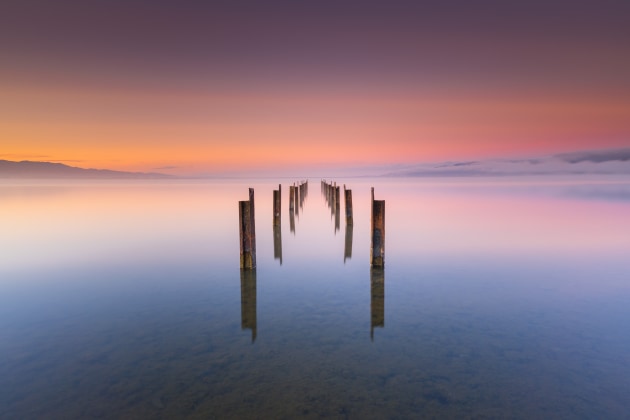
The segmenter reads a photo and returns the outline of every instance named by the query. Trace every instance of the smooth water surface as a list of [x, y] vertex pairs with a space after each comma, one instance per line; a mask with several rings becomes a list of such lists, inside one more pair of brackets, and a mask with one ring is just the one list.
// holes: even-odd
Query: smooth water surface
[[[346, 225], [342, 186], [340, 212], [329, 206], [317, 179], [309, 179], [308, 193], [292, 218], [289, 213], [289, 186], [294, 180], [2, 182], [0, 195], [0, 418], [357, 418], [625, 418], [630, 408], [630, 179], [514, 179], [436, 180], [355, 178], [335, 181], [353, 191], [354, 215], [352, 227]], [[238, 201], [248, 199], [248, 187], [255, 188], [258, 268], [251, 273], [239, 270]], [[373, 185], [377, 199], [386, 200], [385, 270], [370, 270], [370, 189]], [[272, 191], [282, 182], [282, 226], [273, 231]]]

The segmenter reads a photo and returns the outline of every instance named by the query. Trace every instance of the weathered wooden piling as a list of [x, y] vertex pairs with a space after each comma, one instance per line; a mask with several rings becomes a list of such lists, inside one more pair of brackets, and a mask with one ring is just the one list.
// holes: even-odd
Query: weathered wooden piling
[[385, 200], [374, 200], [374, 189], [372, 186], [371, 191], [371, 238], [370, 259], [372, 267], [384, 267], [385, 259]]
[[340, 230], [340, 202], [339, 198], [340, 194], [340, 187], [336, 186], [338, 187], [335, 187], [335, 204], [334, 208], [335, 218], [335, 233]]
[[328, 184], [328, 190], [326, 196], [326, 201], [328, 202], [328, 206], [332, 207], [333, 194], [332, 191], [332, 184]]
[[308, 194], [308, 180], [302, 182], [302, 188], [301, 203], [302, 208]]
[[329, 203], [328, 203], [331, 208], [334, 208], [334, 188], [332, 182], [330, 185], [329, 183], [329, 188], [328, 199]]
[[290, 186], [289, 189], [289, 211], [292, 212], [294, 211], [295, 205], [294, 186]]
[[252, 342], [255, 341], [257, 334], [257, 307], [256, 274], [256, 270], [241, 270], [241, 324], [242, 330], [251, 329], [252, 333]]
[[274, 190], [273, 193], [273, 226], [279, 226], [281, 223], [281, 205], [280, 190]]
[[249, 188], [249, 201], [239, 201], [239, 227], [240, 249], [240, 265], [241, 269], [254, 269], [256, 266], [256, 249], [255, 226], [254, 188]]
[[299, 209], [300, 205], [299, 198], [299, 188], [294, 182], [294, 201], [295, 205], [294, 209], [295, 211], [295, 215], [299, 217]]
[[344, 193], [345, 209], [346, 221], [346, 225], [353, 225], [353, 218], [352, 195], [352, 191], [348, 189], [346, 189], [344, 184]]
[[370, 336], [372, 341], [374, 338], [374, 327], [384, 327], [384, 314], [385, 316], [384, 307], [385, 299], [384, 295], [385, 291], [384, 284], [384, 269], [381, 267], [374, 267], [370, 269], [371, 299], [371, 321]]
[[255, 210], [254, 189], [249, 187], [250, 214], [251, 221], [252, 241], [251, 239], [252, 247], [254, 264], [254, 268], [256, 265], [256, 247], [255, 224]]

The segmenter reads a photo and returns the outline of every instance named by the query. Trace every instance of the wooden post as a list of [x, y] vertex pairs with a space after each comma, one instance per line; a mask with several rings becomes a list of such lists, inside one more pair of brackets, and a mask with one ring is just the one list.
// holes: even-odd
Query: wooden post
[[294, 209], [295, 211], [295, 216], [296, 214], [299, 218], [299, 205], [300, 207], [299, 198], [299, 187], [294, 185], [294, 201], [295, 205]]
[[384, 267], [385, 257], [385, 200], [374, 200], [374, 189], [372, 186], [371, 193], [372, 197], [371, 210], [371, 246], [370, 259], [372, 267]]
[[253, 188], [249, 188], [249, 201], [239, 201], [239, 227], [240, 249], [240, 267], [243, 269], [254, 269], [256, 266], [256, 252], [255, 229], [255, 217], [254, 196], [254, 192]]
[[344, 185], [345, 206], [346, 222], [347, 225], [353, 225], [353, 217], [352, 196], [352, 191], [348, 189], [349, 190], [346, 190]]
[[281, 222], [281, 212], [280, 191], [278, 190], [274, 190], [273, 193], [273, 226], [279, 226]]
[[335, 187], [331, 187], [330, 194], [330, 206], [332, 209], [334, 214], [335, 202]]
[[252, 342], [255, 341], [257, 334], [257, 327], [256, 278], [256, 270], [241, 270], [241, 325], [242, 329], [251, 329], [252, 333]]
[[294, 200], [294, 186], [290, 186], [289, 189], [289, 211], [293, 213], [295, 205]]
[[239, 226], [240, 248], [240, 265], [241, 269], [251, 269], [255, 268], [253, 256], [253, 252], [251, 240], [251, 222], [250, 215], [251, 209], [249, 201], [239, 201]]
[[332, 199], [333, 201], [332, 192], [332, 184], [328, 184], [328, 190], [326, 196], [326, 201], [328, 202], [328, 206], [332, 207]]
[[253, 267], [256, 268], [256, 245], [255, 214], [255, 210], [254, 189], [249, 187], [250, 214], [251, 226], [251, 243], [252, 253]]
[[336, 235], [336, 231], [340, 230], [340, 202], [339, 198], [340, 194], [340, 187], [336, 186], [335, 189], [335, 233]]
[[371, 294], [371, 322], [370, 335], [372, 342], [374, 338], [374, 327], [384, 327], [384, 305], [385, 301], [384, 292], [385, 292], [384, 285], [384, 268], [371, 268], [370, 272]]

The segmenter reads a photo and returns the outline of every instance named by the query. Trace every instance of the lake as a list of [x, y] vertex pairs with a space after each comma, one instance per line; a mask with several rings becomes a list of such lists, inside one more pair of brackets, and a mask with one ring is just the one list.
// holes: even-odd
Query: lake
[[[309, 178], [308, 192], [292, 221], [289, 212], [289, 186], [300, 179], [129, 181], [1, 181], [0, 192], [0, 419], [74, 418], [355, 418], [627, 418], [630, 407], [630, 182], [627, 178], [580, 177], [527, 178], [463, 179], [352, 178], [332, 180], [352, 190], [354, 209], [353, 226], [346, 226], [343, 197], [338, 221], [323, 195], [319, 178]], [[257, 269], [240, 271], [238, 200], [248, 200], [248, 187], [255, 189]], [[386, 204], [385, 269], [370, 269], [370, 187]], [[272, 191], [282, 184], [281, 228], [273, 232]]]

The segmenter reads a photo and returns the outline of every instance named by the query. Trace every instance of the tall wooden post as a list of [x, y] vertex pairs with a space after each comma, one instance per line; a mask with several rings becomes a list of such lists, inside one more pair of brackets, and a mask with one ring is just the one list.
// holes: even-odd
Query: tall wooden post
[[294, 186], [290, 186], [289, 189], [289, 211], [292, 212], [293, 212], [295, 207], [294, 194]]
[[250, 187], [249, 192], [249, 201], [239, 201], [239, 227], [240, 249], [240, 267], [243, 269], [254, 269], [256, 266], [256, 251], [255, 228], [254, 190]]
[[332, 202], [333, 198], [332, 193], [332, 184], [328, 184], [328, 193], [326, 196], [328, 199], [328, 205], [332, 207]]
[[239, 226], [240, 248], [240, 265], [241, 269], [251, 269], [255, 267], [254, 262], [252, 244], [251, 240], [252, 234], [250, 215], [251, 209], [249, 201], [239, 201]]
[[335, 216], [335, 233], [336, 235], [336, 231], [340, 230], [340, 196], [340, 187], [338, 186], [336, 187], [335, 188], [335, 210], [334, 208]]
[[300, 183], [298, 188], [299, 202], [300, 208], [304, 207], [303, 206], [304, 192], [304, 185], [301, 183]]
[[344, 187], [345, 211], [346, 219], [346, 224], [349, 225], [353, 225], [353, 217], [352, 196], [352, 191], [348, 189], [345, 189], [345, 185]]
[[294, 186], [294, 200], [295, 206], [294, 208], [295, 212], [295, 216], [296, 214], [299, 218], [299, 205], [300, 207], [299, 198], [299, 187], [295, 185]]
[[273, 226], [279, 226], [281, 222], [281, 208], [280, 191], [278, 190], [274, 190], [273, 193]]
[[374, 189], [372, 186], [371, 193], [371, 246], [370, 259], [372, 267], [384, 267], [385, 257], [385, 200], [374, 200]]

